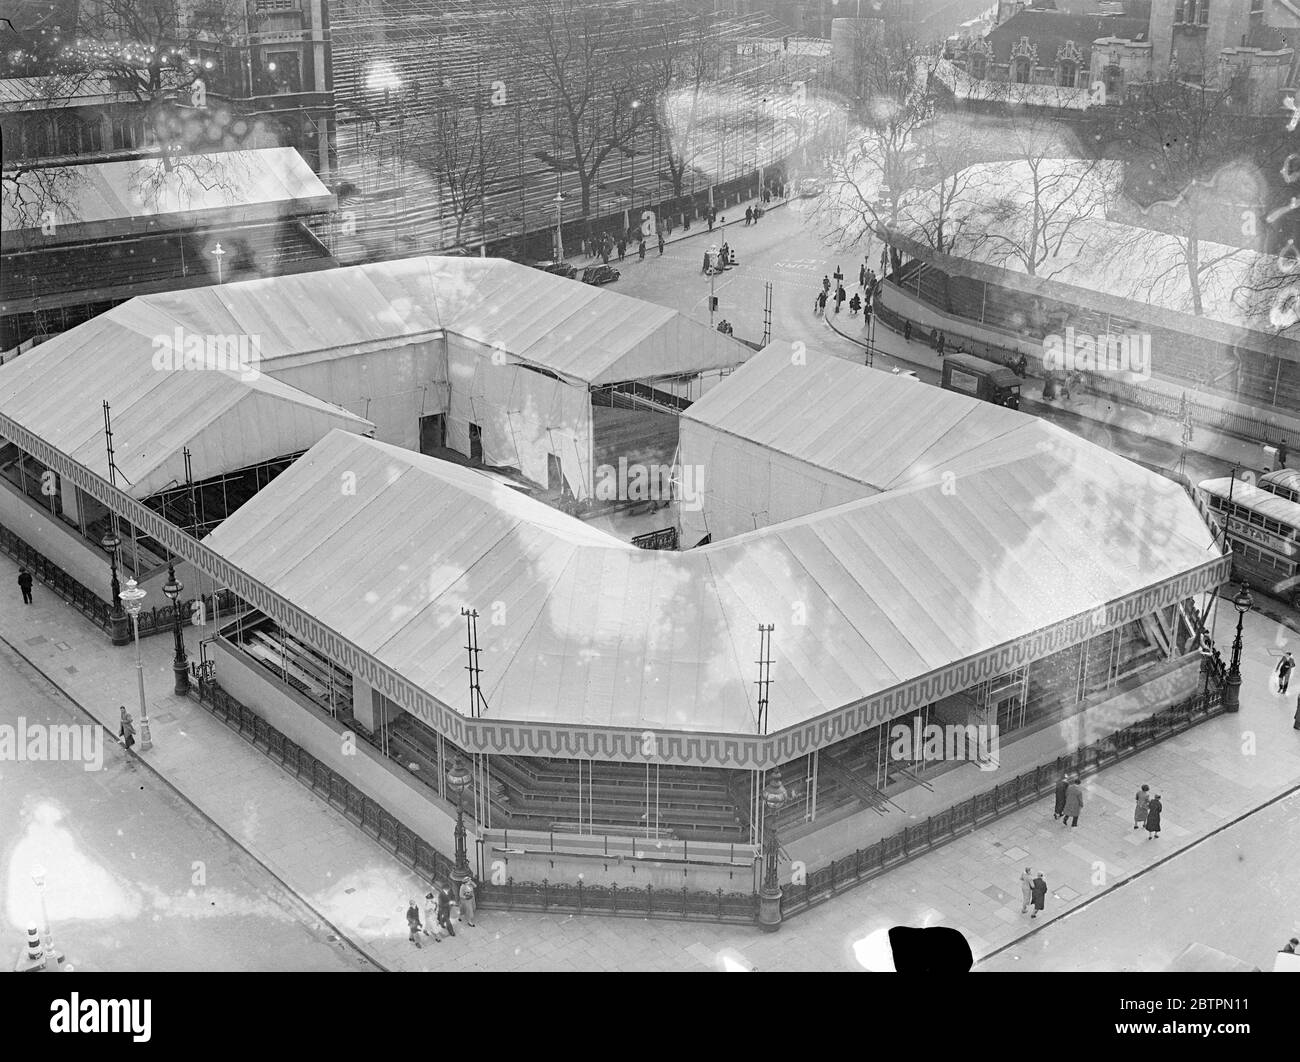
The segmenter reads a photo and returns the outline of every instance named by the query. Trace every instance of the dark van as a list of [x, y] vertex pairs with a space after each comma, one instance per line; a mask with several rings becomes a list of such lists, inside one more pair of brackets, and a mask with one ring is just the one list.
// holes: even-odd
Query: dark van
[[944, 359], [941, 384], [943, 388], [966, 394], [991, 403], [1013, 409], [1019, 409], [1021, 381], [1012, 369], [968, 354], [951, 354]]

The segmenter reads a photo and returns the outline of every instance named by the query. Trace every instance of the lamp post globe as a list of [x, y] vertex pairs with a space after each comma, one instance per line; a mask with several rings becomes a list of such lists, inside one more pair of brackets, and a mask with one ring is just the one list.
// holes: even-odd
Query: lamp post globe
[[173, 670], [175, 679], [174, 692], [179, 696], [187, 696], [189, 691], [189, 670], [184, 644], [179, 599], [184, 587], [176, 578], [173, 563], [169, 560], [168, 571], [168, 579], [162, 588], [163, 593], [168, 597], [172, 604], [175, 653], [173, 663]]
[[1253, 608], [1253, 599], [1247, 586], [1243, 583], [1233, 600], [1233, 605], [1239, 615], [1232, 650], [1231, 663], [1225, 684], [1224, 705], [1227, 712], [1234, 713], [1239, 711], [1242, 680], [1240, 669], [1240, 659], [1242, 648], [1242, 635], [1244, 616]]
[[455, 831], [455, 867], [450, 875], [458, 896], [460, 886], [472, 877], [467, 858], [466, 833], [463, 817], [463, 793], [473, 781], [473, 774], [458, 753], [448, 768], [446, 777], [448, 785], [456, 795], [457, 807], [457, 815]]
[[778, 878], [779, 842], [773, 818], [788, 801], [789, 794], [781, 779], [780, 770], [776, 769], [770, 773], [761, 793], [761, 797], [765, 809], [763, 842], [762, 846], [763, 880], [759, 895], [759, 924], [762, 931], [772, 932], [778, 928], [782, 920], [781, 906], [782, 892]]
[[139, 616], [143, 600], [147, 597], [147, 592], [139, 588], [134, 578], [129, 578], [120, 596], [124, 606], [133, 623], [137, 659], [136, 664], [137, 670], [141, 719], [140, 724], [141, 743], [140, 748], [142, 752], [152, 748], [151, 735], [147, 711], [139, 630]]

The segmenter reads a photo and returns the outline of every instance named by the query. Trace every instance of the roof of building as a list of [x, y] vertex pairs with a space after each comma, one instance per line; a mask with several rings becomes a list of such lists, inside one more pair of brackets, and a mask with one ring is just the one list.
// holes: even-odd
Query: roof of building
[[141, 296], [115, 312], [98, 317], [47, 343], [80, 342], [67, 336], [94, 335], [103, 346], [119, 350], [137, 343], [140, 335], [170, 334], [177, 326], [192, 334], [240, 334], [260, 336], [262, 359], [273, 372], [275, 359], [307, 354], [342, 356], [445, 331], [498, 348], [509, 359], [546, 369], [569, 381], [595, 385], [736, 366], [751, 354], [750, 348], [676, 311], [504, 260], [427, 256]]
[[13, 250], [98, 239], [232, 221], [251, 222], [329, 210], [333, 205], [333, 196], [293, 147], [277, 147], [181, 156], [168, 160], [155, 157], [28, 170], [5, 182], [0, 207], [0, 226]]
[[[361, 433], [375, 430], [369, 421], [279, 382], [258, 371], [242, 372], [228, 360], [239, 344], [213, 346], [213, 361], [228, 368], [180, 369], [155, 354], [168, 353], [176, 340], [174, 329], [140, 317], [134, 302], [114, 308], [88, 324], [109, 321], [120, 338], [131, 337], [133, 342], [103, 343], [104, 326], [73, 329], [0, 367], [0, 409], [87, 468], [107, 470], [102, 402], [107, 400], [111, 409], [119, 485], [138, 500], [185, 479], [183, 448], [190, 447], [195, 481], [307, 449], [332, 429]], [[254, 354], [246, 353], [241, 363], [256, 365]]]
[[1085, 57], [1093, 41], [1107, 37], [1135, 39], [1146, 34], [1148, 24], [1146, 20], [1129, 18], [1122, 15], [1090, 14], [1075, 14], [1055, 10], [1025, 9], [990, 31], [987, 38], [993, 49], [995, 61], [1004, 64], [1011, 62], [1011, 50], [1021, 37], [1027, 37], [1030, 43], [1037, 46], [1038, 65], [1048, 67], [1055, 65], [1057, 50], [1071, 40]]
[[[962, 662], [1049, 629], [1074, 629], [1105, 604], [1153, 590], [1220, 561], [1207, 528], [1179, 486], [1047, 424], [1002, 412], [1014, 428], [1000, 441], [983, 416], [969, 417], [968, 429], [988, 437], [984, 461], [970, 460], [953, 481], [948, 463], [924, 469], [926, 453], [951, 452], [968, 416], [945, 396], [936, 409], [932, 389], [883, 377], [882, 396], [896, 384], [951, 429], [895, 434], [897, 472], [882, 465], [869, 473], [903, 487], [683, 553], [639, 550], [469, 470], [346, 433], [333, 432], [230, 517], [207, 541], [216, 551], [456, 711], [465, 704], [463, 606], [492, 611], [505, 622], [480, 627], [482, 683], [490, 719], [753, 735], [756, 721], [755, 658], [758, 624], [774, 622], [770, 730], [773, 734], [903, 685], [954, 675]], [[742, 387], [773, 372], [770, 356], [736, 372]], [[343, 470], [356, 473], [357, 495], [341, 499], [336, 485]], [[816, 386], [828, 398], [842, 385], [833, 373]], [[787, 623], [794, 602], [815, 622]], [[828, 460], [846, 460], [832, 444]]]
[[122, 91], [107, 78], [100, 75], [79, 73], [54, 74], [36, 77], [0, 78], [0, 113], [49, 110], [105, 104], [136, 99], [128, 92]]
[[1031, 448], [1039, 440], [1026, 438], [1037, 419], [935, 387], [916, 387], [915, 381], [878, 370], [870, 370], [804, 346], [801, 360], [792, 359], [789, 343], [773, 343], [681, 414], [685, 418], [846, 477], [866, 486], [873, 493], [897, 489], [941, 469], [961, 473]]

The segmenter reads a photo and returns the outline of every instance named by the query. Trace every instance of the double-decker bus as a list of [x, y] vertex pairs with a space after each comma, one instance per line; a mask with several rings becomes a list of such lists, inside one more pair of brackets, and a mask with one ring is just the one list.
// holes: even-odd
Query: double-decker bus
[[1280, 470], [1263, 477], [1259, 484], [1230, 477], [1201, 481], [1196, 494], [1198, 506], [1213, 530], [1221, 536], [1226, 532], [1227, 542], [1233, 553], [1234, 577], [1300, 608], [1300, 492], [1300, 471]]

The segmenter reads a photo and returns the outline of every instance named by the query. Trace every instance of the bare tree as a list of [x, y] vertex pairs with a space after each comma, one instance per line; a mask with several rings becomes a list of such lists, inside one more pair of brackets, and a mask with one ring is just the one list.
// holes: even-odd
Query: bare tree
[[553, 124], [557, 153], [555, 164], [574, 171], [580, 183], [583, 215], [590, 217], [593, 189], [601, 166], [612, 152], [630, 150], [634, 136], [650, 117], [654, 80], [647, 43], [654, 39], [640, 19], [627, 9], [586, 3], [581, 0], [541, 0], [520, 10], [512, 25], [511, 40], [518, 65], [546, 91], [535, 112], [541, 121]]
[[1191, 291], [1191, 313], [1204, 314], [1203, 284], [1209, 272], [1237, 251], [1202, 255], [1204, 196], [1199, 193], [1217, 171], [1243, 151], [1249, 151], [1258, 135], [1253, 122], [1234, 108], [1241, 87], [1237, 81], [1203, 76], [1199, 84], [1172, 78], [1136, 86], [1118, 121], [1117, 133], [1131, 146], [1126, 194], [1145, 208], [1159, 202], [1167, 230], [1174, 236], [1179, 251], [1166, 269], [1150, 280], [1155, 288], [1168, 282], [1172, 273], [1180, 273]]
[[692, 164], [695, 140], [701, 124], [703, 97], [716, 74], [718, 43], [710, 16], [702, 12], [684, 21], [670, 8], [660, 12], [654, 21], [647, 61], [653, 85], [659, 100], [658, 120], [664, 132], [666, 144], [666, 160], [675, 197], [683, 196], [685, 176]]
[[170, 170], [178, 157], [205, 148], [203, 112], [219, 66], [214, 58], [222, 47], [232, 42], [244, 24], [245, 16], [239, 0], [208, 0], [201, 4], [178, 0], [92, 0], [82, 12], [78, 25], [80, 36], [65, 48], [60, 59], [68, 68], [92, 72], [108, 78], [118, 90], [129, 94], [132, 100], [124, 109], [131, 113], [142, 113], [147, 134], [157, 148], [162, 165]]
[[477, 99], [472, 104], [453, 97], [443, 97], [431, 117], [427, 129], [416, 134], [408, 153], [412, 162], [424, 166], [438, 179], [455, 222], [454, 244], [461, 245], [466, 221], [475, 213], [483, 211], [488, 190], [500, 176], [508, 156], [508, 138], [513, 135], [513, 129], [506, 129], [500, 110], [486, 106]]
[[1051, 279], [1072, 265], [1088, 244], [1096, 221], [1104, 220], [1107, 204], [1113, 193], [1111, 172], [1097, 157], [1085, 157], [1072, 131], [1038, 109], [1019, 108], [1005, 125], [1004, 143], [1011, 161], [982, 167], [986, 231], [976, 242], [994, 264], [1019, 266], [1026, 274]]
[[[931, 78], [937, 57], [924, 51], [917, 42], [896, 27], [871, 25], [859, 29], [862, 38], [854, 49], [852, 68], [840, 71], [840, 82], [851, 84], [859, 123], [849, 131], [843, 150], [831, 166], [829, 185], [816, 211], [820, 222], [835, 242], [853, 244], [874, 233], [884, 235], [899, 226], [901, 204], [923, 179], [924, 160], [918, 146], [918, 131], [936, 116], [936, 99]], [[891, 247], [892, 269], [900, 266], [899, 250]]]

